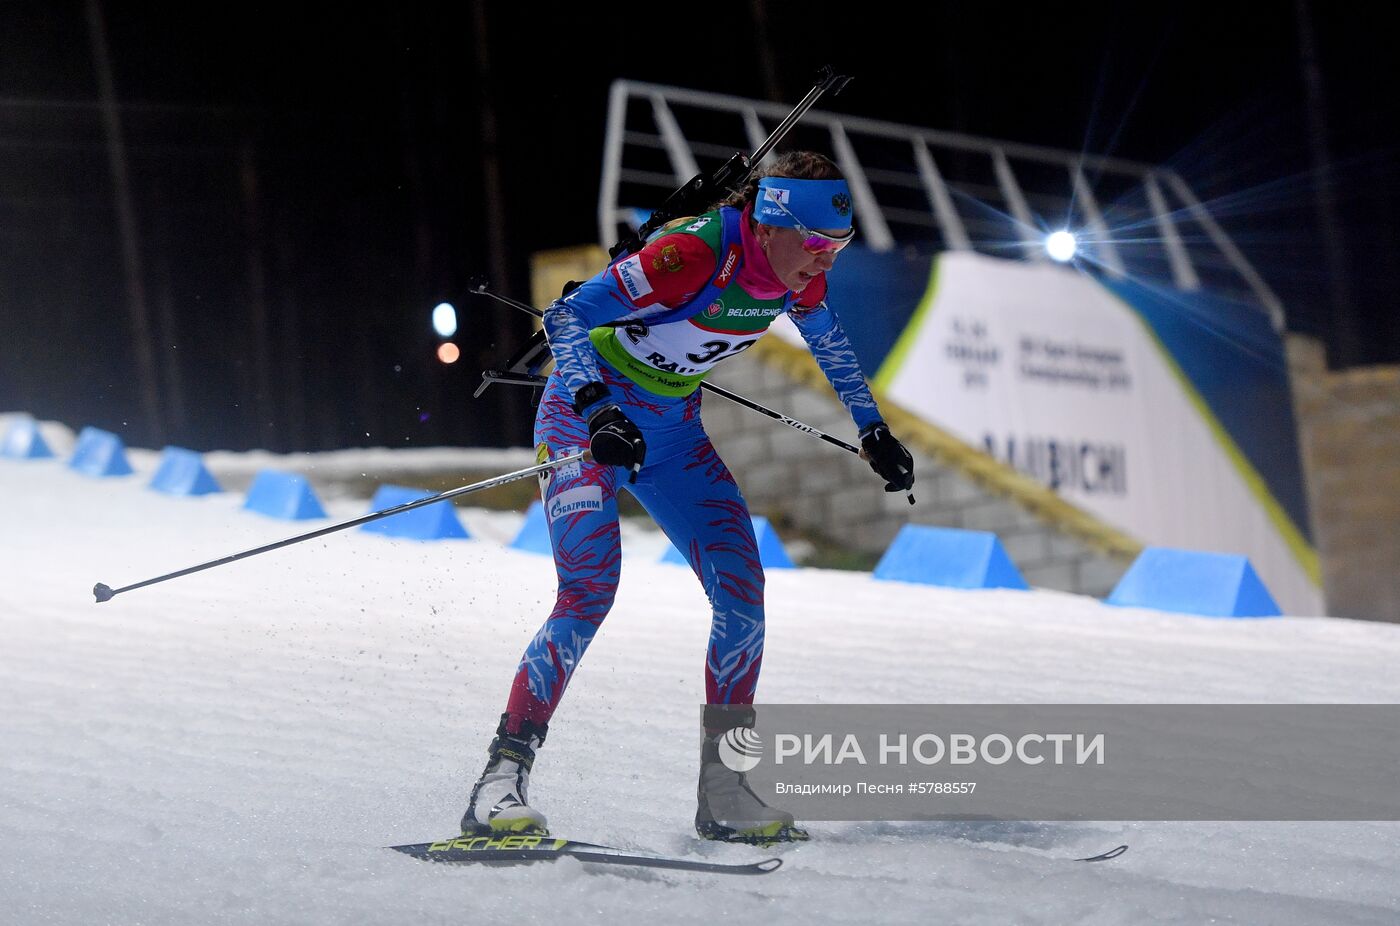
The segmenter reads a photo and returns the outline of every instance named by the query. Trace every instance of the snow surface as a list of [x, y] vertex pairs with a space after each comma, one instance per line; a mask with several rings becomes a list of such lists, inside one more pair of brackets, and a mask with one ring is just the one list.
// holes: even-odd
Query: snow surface
[[[506, 549], [521, 515], [466, 510], [474, 540], [419, 544], [351, 531], [94, 603], [89, 589], [99, 580], [116, 587], [305, 530], [239, 510], [240, 497], [171, 498], [145, 489], [155, 457], [136, 454], [137, 476], [96, 481], [52, 461], [0, 461], [0, 923], [442, 923], [495, 922], [1288, 923], [1367, 924], [1400, 921], [1400, 825], [1367, 823], [909, 824], [810, 823], [813, 843], [781, 850], [783, 870], [760, 878], [596, 868], [572, 860], [525, 868], [451, 868], [420, 863], [381, 848], [453, 834], [524, 645], [551, 606], [554, 580], [548, 559]], [[769, 633], [760, 698], [771, 702], [1397, 702], [1400, 627], [1320, 618], [1224, 621], [1112, 608], [1083, 597], [1051, 592], [965, 592], [874, 581], [864, 574], [809, 570], [773, 571], [768, 584]], [[700, 843], [691, 831], [707, 605], [687, 569], [654, 563], [667, 544], [656, 532], [629, 527], [622, 592], [554, 720], [531, 792], [560, 835], [715, 860], [759, 859], [772, 851]], [[1062, 860], [1123, 843], [1133, 848], [1116, 862], [1087, 865]], [[365, 501], [331, 500], [333, 518], [363, 514]]]

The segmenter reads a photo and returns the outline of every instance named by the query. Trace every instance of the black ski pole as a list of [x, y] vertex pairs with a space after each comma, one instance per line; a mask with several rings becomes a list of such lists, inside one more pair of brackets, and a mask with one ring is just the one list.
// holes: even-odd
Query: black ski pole
[[862, 452], [860, 448], [791, 417], [785, 415], [717, 385], [702, 381], [700, 386], [705, 390], [742, 406], [758, 412], [772, 419], [822, 440], [845, 451], [858, 455]]
[[115, 589], [99, 582], [92, 589], [97, 603], [108, 601], [116, 595], [222, 565], [387, 517], [430, 504], [516, 481], [564, 465], [586, 459], [588, 451], [577, 453], [542, 463], [510, 473], [344, 521], [306, 533]]
[[[818, 429], [702, 379], [701, 388], [824, 441], [839, 448], [864, 458], [862, 449]], [[469, 291], [483, 295], [539, 318], [543, 318], [543, 313], [532, 306], [509, 297], [490, 291], [488, 281], [478, 280]], [[488, 371], [482, 375], [484, 383], [497, 382], [524, 385], [543, 385], [543, 377]], [[916, 503], [911, 491], [907, 497], [911, 506]]]

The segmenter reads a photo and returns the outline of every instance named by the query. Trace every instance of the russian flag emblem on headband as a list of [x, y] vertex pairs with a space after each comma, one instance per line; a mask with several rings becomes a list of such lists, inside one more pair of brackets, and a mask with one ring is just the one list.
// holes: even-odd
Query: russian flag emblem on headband
[[781, 227], [794, 227], [800, 223], [808, 228], [841, 231], [852, 226], [852, 212], [849, 188], [845, 180], [812, 180], [783, 177], [764, 177], [759, 180], [760, 194], [755, 205], [754, 216], [760, 223]]

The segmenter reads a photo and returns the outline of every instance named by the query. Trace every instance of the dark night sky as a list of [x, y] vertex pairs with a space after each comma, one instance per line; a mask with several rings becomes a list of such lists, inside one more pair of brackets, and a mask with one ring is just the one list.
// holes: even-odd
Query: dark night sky
[[[498, 121], [508, 278], [498, 288], [528, 299], [528, 254], [592, 240], [608, 83], [619, 76], [795, 103], [828, 61], [857, 78], [821, 108], [924, 126], [1169, 164], [1205, 197], [1230, 197], [1219, 217], [1286, 303], [1292, 328], [1324, 336], [1335, 361], [1399, 361], [1395, 65], [1388, 32], [1360, 4], [1313, 4], [1359, 347], [1341, 358], [1317, 230], [1295, 3], [770, 3], [765, 6], [775, 85], [767, 84], [749, 3], [607, 6], [488, 2], [489, 77], [479, 77], [475, 8], [469, 3], [402, 3], [349, 12], [344, 6], [289, 4], [104, 3], [143, 252], [143, 277], [158, 330], [165, 424], [152, 435], [140, 420], [114, 205], [84, 0], [0, 0], [0, 407], [123, 430], [133, 443], [296, 450], [353, 444], [524, 443], [529, 439], [524, 397], [471, 400], [479, 369], [509, 354], [529, 323], [508, 317], [504, 343], [495, 310], [469, 300], [464, 289], [490, 266], [482, 164], [482, 100], [490, 99]], [[430, 307], [443, 298], [458, 304], [467, 332], [464, 362], [445, 369], [431, 359]], [[248, 305], [260, 304], [268, 317], [269, 367], [255, 360]]]

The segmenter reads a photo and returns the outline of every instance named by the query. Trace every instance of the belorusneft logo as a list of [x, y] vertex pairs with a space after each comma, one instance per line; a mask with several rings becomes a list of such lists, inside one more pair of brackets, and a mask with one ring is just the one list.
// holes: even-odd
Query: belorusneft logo
[[751, 728], [737, 727], [727, 731], [718, 739], [717, 748], [720, 760], [730, 770], [741, 773], [749, 772], [758, 765], [763, 756], [763, 743], [760, 735]]
[[998, 732], [980, 737], [964, 733], [941, 735], [929, 733], [914, 735], [880, 733], [872, 753], [854, 733], [840, 738], [833, 734], [780, 734], [773, 735], [773, 764], [831, 765], [853, 764], [858, 765], [938, 765], [1006, 764], [1014, 760], [1018, 764], [1033, 766], [1048, 762], [1054, 765], [1103, 765], [1105, 761], [1105, 735], [1076, 733], [1023, 734], [1014, 739]]

